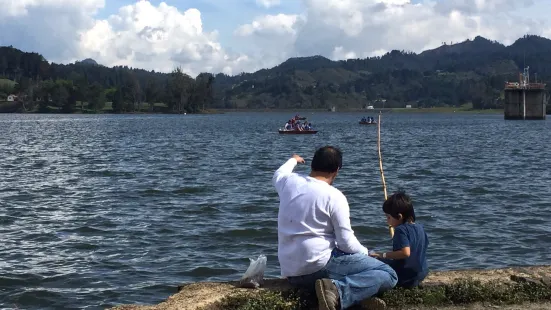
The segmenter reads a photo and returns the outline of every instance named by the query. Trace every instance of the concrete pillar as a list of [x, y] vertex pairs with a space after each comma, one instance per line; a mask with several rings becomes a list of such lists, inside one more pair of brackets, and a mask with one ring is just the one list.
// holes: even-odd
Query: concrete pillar
[[520, 119], [533, 120], [542, 120], [546, 119], [546, 109], [547, 97], [544, 89], [523, 89], [520, 88], [516, 89], [505, 89], [504, 112], [504, 118], [508, 120], [516, 120]]

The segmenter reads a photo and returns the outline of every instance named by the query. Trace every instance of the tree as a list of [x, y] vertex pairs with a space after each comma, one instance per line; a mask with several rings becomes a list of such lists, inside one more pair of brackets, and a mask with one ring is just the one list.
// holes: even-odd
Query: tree
[[52, 96], [52, 101], [56, 107], [61, 108], [61, 111], [65, 113], [70, 113], [74, 111], [76, 107], [77, 92], [77, 88], [71, 80], [56, 80], [54, 90]]
[[155, 80], [151, 79], [147, 79], [149, 80], [146, 82], [145, 91], [145, 101], [148, 103], [150, 112], [151, 111], [153, 111], [154, 105], [157, 100], [158, 100], [160, 89], [158, 84]]
[[51, 102], [53, 106], [60, 108], [67, 105], [68, 103], [69, 96], [69, 92], [67, 88], [71, 88], [73, 84], [69, 82], [64, 80], [59, 80], [57, 81], [56, 81], [50, 93], [51, 97]]
[[190, 76], [182, 72], [181, 66], [173, 70], [170, 76], [170, 91], [172, 95], [171, 101], [175, 103], [174, 107], [176, 107], [176, 112], [181, 113], [186, 111], [186, 105], [188, 104], [193, 86], [194, 80]]
[[109, 102], [113, 102], [114, 100], [117, 89], [116, 87], [112, 87], [105, 90], [105, 100]]
[[125, 107], [124, 98], [124, 92], [123, 88], [119, 87], [118, 87], [115, 92], [114, 97], [113, 95], [112, 108], [113, 112], [118, 113], [124, 111], [124, 105]]
[[126, 76], [127, 78], [125, 82], [126, 92], [128, 101], [132, 104], [130, 106], [132, 111], [140, 110], [141, 99], [142, 93], [141, 87], [139, 82], [135, 75], [131, 71], [127, 71]]
[[94, 82], [89, 88], [88, 92], [89, 96], [88, 103], [88, 108], [93, 110], [95, 112], [104, 108], [105, 104], [105, 92], [102, 86], [97, 82]]
[[195, 82], [195, 90], [197, 93], [196, 99], [198, 105], [199, 103], [204, 111], [205, 107], [209, 107], [213, 102], [214, 97], [213, 84], [215, 78], [212, 74], [208, 73], [201, 73], [196, 77]]
[[2, 56], [0, 59], [0, 72], [2, 75], [1, 77], [7, 77], [8, 63], [7, 58], [6, 56]]

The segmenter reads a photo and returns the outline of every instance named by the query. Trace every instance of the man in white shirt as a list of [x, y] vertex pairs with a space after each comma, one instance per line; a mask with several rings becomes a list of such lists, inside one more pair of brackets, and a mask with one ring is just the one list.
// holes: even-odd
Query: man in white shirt
[[368, 255], [368, 251], [356, 238], [350, 224], [349, 207], [346, 197], [336, 188], [332, 184], [342, 166], [342, 152], [335, 147], [328, 146], [317, 149], [311, 164], [310, 176], [300, 175], [292, 171], [298, 163], [304, 163], [304, 159], [295, 154], [275, 172], [272, 181], [278, 193], [280, 200], [278, 219], [278, 257], [281, 268], [281, 274], [294, 286], [308, 290], [315, 289], [321, 310], [345, 309], [353, 305], [361, 303], [369, 309], [385, 309], [385, 304], [381, 299], [370, 297], [395, 287], [397, 280], [396, 274], [390, 266]]

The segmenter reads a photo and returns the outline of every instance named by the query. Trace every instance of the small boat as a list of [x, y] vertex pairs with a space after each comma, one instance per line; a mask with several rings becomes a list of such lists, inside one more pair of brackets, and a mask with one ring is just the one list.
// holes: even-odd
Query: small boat
[[285, 130], [280, 129], [279, 132], [279, 134], [315, 134], [319, 131], [315, 130]]
[[359, 124], [364, 125], [375, 125], [378, 123], [376, 122], [364, 122], [360, 121]]

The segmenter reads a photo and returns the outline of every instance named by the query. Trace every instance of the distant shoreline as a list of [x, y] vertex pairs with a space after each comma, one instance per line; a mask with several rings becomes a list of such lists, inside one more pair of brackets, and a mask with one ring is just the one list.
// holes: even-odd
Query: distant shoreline
[[368, 115], [369, 114], [374, 115], [380, 112], [385, 113], [453, 113], [492, 114], [503, 113], [503, 109], [466, 109], [458, 107], [436, 107], [432, 108], [401, 108], [369, 109], [339, 109], [334, 112], [331, 112], [326, 109], [216, 109], [216, 111], [225, 113], [230, 112], [237, 112], [241, 113], [250, 112], [262, 112], [271, 113], [275, 112], [298, 113], [298, 114], [303, 113], [315, 112], [340, 113], [360, 113]]
[[[224, 108], [212, 109], [206, 109], [196, 113], [184, 113], [186, 114], [214, 114], [258, 112], [271, 113], [278, 112], [295, 114], [296, 113], [316, 113], [325, 112], [330, 113], [361, 113], [367, 115], [373, 115], [381, 113], [450, 113], [485, 114], [492, 114], [503, 113], [503, 109], [474, 109], [462, 107], [434, 107], [430, 108], [390, 108], [374, 109], [352, 108], [346, 108], [338, 109], [334, 112], [332, 112], [327, 109], [303, 109], [299, 108], [267, 109]], [[146, 111], [120, 112], [114, 112], [109, 109], [105, 109], [95, 112], [86, 109], [83, 111], [79, 109], [70, 113], [64, 113], [55, 111], [45, 112], [32, 111], [20, 112], [20, 105], [14, 102], [0, 101], [0, 114], [7, 114], [17, 113], [22, 114], [165, 114], [170, 115], [185, 114], [176, 112]]]

